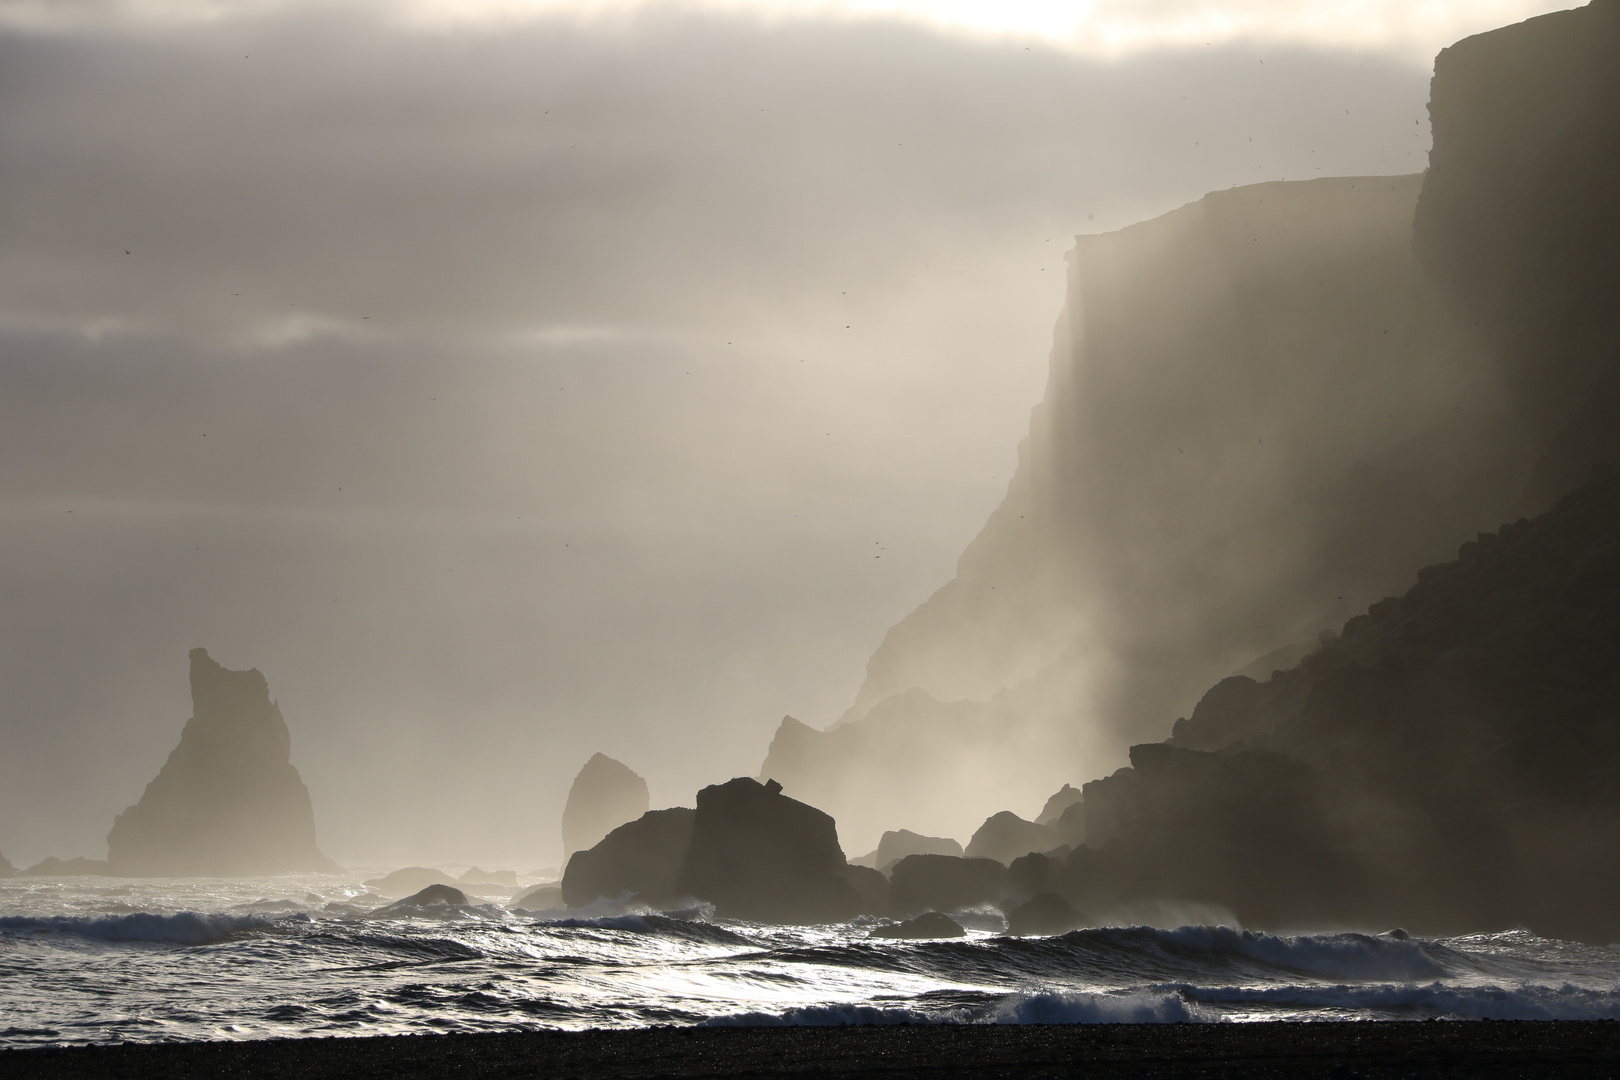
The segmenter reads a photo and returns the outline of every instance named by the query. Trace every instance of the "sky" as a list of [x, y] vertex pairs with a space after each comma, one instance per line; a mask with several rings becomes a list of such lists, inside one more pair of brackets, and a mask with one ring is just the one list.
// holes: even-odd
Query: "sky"
[[649, 779], [654, 805], [688, 804], [697, 786], [755, 772], [782, 714], [823, 726], [845, 710], [884, 631], [951, 577], [956, 557], [1000, 499], [1043, 382], [1073, 236], [1123, 227], [1233, 184], [1310, 176], [1415, 173], [1426, 163], [1429, 58], [1449, 40], [1565, 5], [1533, 2], [1303, 3], [1171, 0], [1082, 4], [762, 3], [109, 3], [0, 3], [0, 852], [15, 863], [105, 853], [105, 832], [162, 764], [189, 712], [186, 651], [200, 644], [227, 667], [263, 670], [287, 720], [327, 854], [347, 864], [555, 865], [566, 785], [594, 751], [615, 756]]

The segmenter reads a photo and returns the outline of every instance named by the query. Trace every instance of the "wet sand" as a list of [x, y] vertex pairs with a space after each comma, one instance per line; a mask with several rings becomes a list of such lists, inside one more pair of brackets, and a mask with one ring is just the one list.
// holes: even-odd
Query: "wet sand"
[[644, 1078], [733, 1077], [1083, 1077], [1087, 1078], [1234, 1077], [1346, 1080], [1365, 1077], [1611, 1077], [1620, 1075], [1620, 1022], [1318, 1022], [1313, 1023], [693, 1029], [372, 1037], [14, 1050], [0, 1052], [0, 1077], [215, 1078], [274, 1077], [278, 1080], [445, 1077]]

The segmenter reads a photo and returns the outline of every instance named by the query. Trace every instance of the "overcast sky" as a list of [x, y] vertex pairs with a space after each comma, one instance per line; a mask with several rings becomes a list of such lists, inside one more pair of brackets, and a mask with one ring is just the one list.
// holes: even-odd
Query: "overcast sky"
[[825, 725], [845, 709], [883, 632], [952, 575], [955, 558], [1000, 498], [1044, 376], [1072, 236], [1139, 221], [1230, 184], [1325, 175], [1418, 172], [1426, 162], [1428, 57], [1454, 38], [1563, 4], [1206, 2], [589, 5], [421, 2], [409, 4], [0, 3], [0, 854], [21, 865], [51, 855], [102, 857], [106, 830], [162, 764], [189, 712], [185, 652], [200, 644], [228, 667], [262, 669], [286, 715], [326, 852], [347, 864], [493, 862], [526, 870], [555, 860], [565, 787], [592, 751], [615, 755], [649, 779], [655, 805], [689, 803], [696, 786], [755, 771], [782, 714]]

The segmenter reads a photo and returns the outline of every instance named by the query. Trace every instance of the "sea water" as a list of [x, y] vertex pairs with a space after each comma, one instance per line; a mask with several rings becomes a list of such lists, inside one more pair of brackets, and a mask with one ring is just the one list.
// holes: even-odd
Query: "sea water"
[[382, 902], [355, 878], [311, 875], [240, 879], [0, 879], [0, 1047], [75, 1044], [711, 1024], [1063, 1023], [1354, 1019], [1620, 1019], [1620, 950], [1546, 939], [1524, 930], [1430, 940], [1393, 932], [1261, 933], [1228, 926], [1102, 927], [1046, 938], [1008, 938], [993, 911], [968, 916], [964, 939], [902, 942], [870, 936], [882, 919], [812, 927], [786, 927], [715, 919], [701, 907], [668, 912], [527, 910], [508, 897], [482, 895], [466, 906], [375, 917]]

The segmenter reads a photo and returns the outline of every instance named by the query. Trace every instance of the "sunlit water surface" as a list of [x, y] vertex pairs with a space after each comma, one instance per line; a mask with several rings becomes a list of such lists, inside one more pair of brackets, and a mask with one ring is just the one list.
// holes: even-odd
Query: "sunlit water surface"
[[663, 914], [525, 910], [497, 892], [463, 908], [379, 918], [368, 914], [384, 903], [353, 878], [311, 875], [245, 879], [12, 878], [0, 881], [0, 1046], [534, 1029], [616, 1028], [671, 1024], [1007, 1023], [1299, 1019], [1620, 1018], [1620, 951], [1540, 938], [1524, 930], [1439, 940], [1395, 934], [1265, 934], [1212, 926], [1099, 928], [1052, 938], [1005, 938], [993, 912], [970, 919], [965, 939], [914, 943], [870, 938], [873, 919], [833, 926], [784, 927], [714, 920], [698, 909]]

